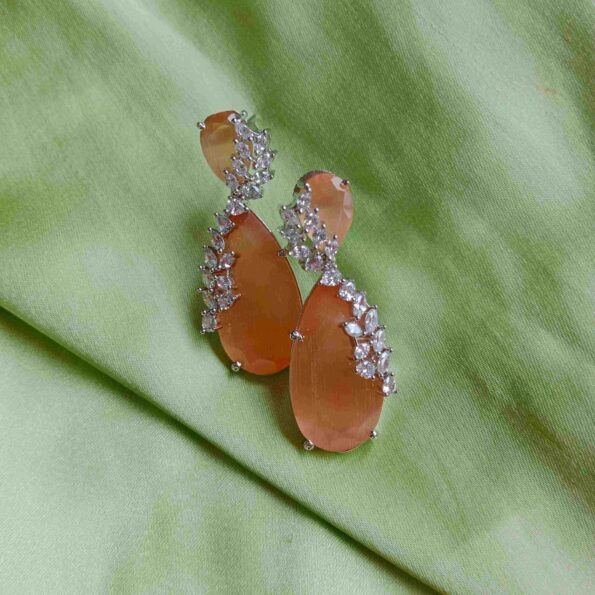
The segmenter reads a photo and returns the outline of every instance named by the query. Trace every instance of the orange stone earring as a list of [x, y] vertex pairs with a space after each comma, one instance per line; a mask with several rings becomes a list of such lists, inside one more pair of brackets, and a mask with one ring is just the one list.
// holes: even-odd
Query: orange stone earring
[[199, 125], [201, 146], [206, 160], [217, 177], [224, 181], [230, 192], [225, 211], [216, 214], [217, 228], [210, 228], [211, 244], [204, 247], [204, 263], [201, 267], [204, 287], [199, 289], [207, 308], [202, 314], [202, 333], [218, 331], [223, 348], [231, 360], [231, 370], [238, 372], [242, 369], [258, 375], [275, 374], [289, 365], [291, 347], [290, 332], [296, 325], [302, 306], [300, 293], [294, 274], [287, 260], [280, 255], [280, 246], [272, 233], [247, 205], [248, 201], [261, 198], [264, 184], [272, 178], [271, 164], [276, 153], [269, 148], [269, 134], [267, 130], [260, 131], [248, 123], [246, 112], [227, 111], [210, 115]]
[[291, 353], [290, 378], [291, 403], [299, 427], [306, 440], [303, 447], [308, 451], [316, 447], [327, 451], [340, 452], [351, 450], [370, 438], [377, 437], [376, 426], [380, 416], [384, 398], [396, 391], [395, 376], [389, 369], [390, 350], [385, 344], [385, 327], [378, 325], [378, 307], [369, 305], [365, 292], [357, 290], [354, 281], [344, 278], [336, 263], [337, 249], [349, 230], [353, 214], [353, 201], [348, 181], [328, 172], [314, 171], [303, 176], [295, 187], [293, 203], [280, 209], [283, 222], [282, 235], [288, 242], [286, 252], [297, 260], [304, 269], [321, 275], [305, 303], [298, 326], [291, 334], [293, 345]]

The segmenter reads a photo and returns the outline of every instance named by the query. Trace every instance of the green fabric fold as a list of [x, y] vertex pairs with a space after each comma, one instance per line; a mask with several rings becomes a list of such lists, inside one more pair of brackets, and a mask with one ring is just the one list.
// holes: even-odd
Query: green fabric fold
[[0, 590], [6, 593], [122, 593], [143, 592], [306, 593], [363, 591], [421, 593], [430, 591], [271, 488], [172, 419], [5, 312], [0, 312], [0, 389], [5, 397], [0, 403], [3, 430], [0, 439], [3, 466], [0, 502], [3, 548]]

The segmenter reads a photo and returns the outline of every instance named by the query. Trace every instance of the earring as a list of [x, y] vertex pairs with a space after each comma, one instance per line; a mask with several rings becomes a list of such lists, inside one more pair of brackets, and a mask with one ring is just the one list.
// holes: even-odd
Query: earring
[[269, 148], [269, 133], [265, 130], [260, 131], [247, 121], [247, 112], [224, 111], [211, 115], [199, 123], [201, 147], [207, 162], [217, 177], [224, 181], [230, 192], [225, 210], [215, 214], [217, 226], [209, 229], [212, 244], [204, 247], [204, 263], [201, 267], [204, 285], [199, 291], [207, 308], [202, 314], [202, 333], [218, 331], [222, 346], [232, 362], [231, 369], [236, 372], [242, 369], [258, 375], [275, 374], [289, 365], [291, 347], [290, 332], [295, 326], [301, 311], [301, 296], [295, 277], [287, 260], [280, 252], [280, 246], [272, 233], [248, 207], [248, 201], [261, 198], [264, 184], [274, 177], [271, 165], [276, 153]]
[[283, 222], [281, 234], [288, 242], [287, 253], [298, 260], [302, 268], [321, 275], [305, 303], [298, 326], [290, 335], [293, 341], [290, 370], [290, 387], [292, 408], [299, 427], [306, 440], [303, 447], [309, 450], [317, 447], [327, 451], [340, 452], [351, 450], [366, 440], [377, 436], [376, 426], [380, 416], [384, 398], [396, 391], [395, 376], [389, 369], [390, 349], [385, 346], [385, 327], [378, 325], [378, 308], [368, 304], [365, 292], [357, 290], [354, 281], [344, 278], [336, 263], [337, 250], [348, 231], [353, 217], [353, 199], [348, 182], [329, 172], [314, 171], [306, 174], [297, 183], [291, 204], [280, 209]]

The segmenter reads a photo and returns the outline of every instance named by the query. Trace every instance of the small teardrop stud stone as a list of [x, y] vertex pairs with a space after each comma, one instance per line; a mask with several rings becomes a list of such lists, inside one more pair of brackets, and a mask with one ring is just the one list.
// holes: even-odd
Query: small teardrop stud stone
[[279, 256], [280, 246], [272, 233], [253, 212], [249, 211], [231, 218], [236, 227], [225, 237], [226, 249], [235, 253], [236, 259], [231, 270], [236, 288], [235, 293], [240, 295], [231, 308], [219, 313], [219, 334], [222, 345], [232, 362], [241, 362], [242, 369], [254, 374], [265, 375], [277, 373], [289, 366], [291, 347], [290, 333], [295, 328], [301, 312], [302, 305], [300, 292], [293, 272], [286, 258]]
[[207, 162], [217, 177], [224, 181], [224, 169], [232, 170], [231, 158], [235, 151], [234, 139], [236, 138], [236, 131], [232, 120], [239, 115], [236, 111], [225, 111], [209, 115], [204, 121], [204, 125], [200, 132], [200, 142], [203, 153]]
[[310, 185], [311, 193], [311, 207], [319, 209], [319, 218], [326, 226], [328, 238], [337, 235], [341, 245], [351, 225], [353, 217], [353, 198], [348, 182], [333, 173], [325, 171], [314, 171], [301, 178], [301, 183]]
[[337, 287], [325, 286], [317, 283], [306, 302], [297, 329], [304, 339], [293, 343], [291, 355], [290, 382], [292, 408], [302, 434], [318, 448], [329, 451], [339, 452], [351, 450], [367, 440], [377, 425], [382, 409], [384, 398], [378, 384], [362, 377], [354, 372], [355, 365], [353, 339], [345, 332], [343, 324], [352, 318], [352, 305], [337, 295]]

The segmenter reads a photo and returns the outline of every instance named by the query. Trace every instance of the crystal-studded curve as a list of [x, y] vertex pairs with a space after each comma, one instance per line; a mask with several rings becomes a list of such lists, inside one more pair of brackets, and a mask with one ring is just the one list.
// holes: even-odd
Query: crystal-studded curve
[[274, 173], [270, 168], [277, 152], [269, 147], [270, 136], [267, 130], [257, 130], [248, 124], [246, 111], [232, 117], [236, 136], [233, 144], [235, 151], [230, 157], [231, 170], [225, 170], [223, 174], [224, 181], [230, 192], [225, 210], [215, 214], [216, 227], [208, 229], [211, 236], [211, 245], [204, 248], [204, 264], [201, 268], [204, 286], [200, 292], [207, 308], [202, 315], [201, 332], [215, 332], [218, 328], [218, 320], [217, 313], [231, 308], [240, 295], [234, 292], [233, 276], [232, 271], [237, 256], [226, 250], [225, 237], [236, 227], [233, 218], [248, 211], [247, 201], [261, 198], [264, 184], [272, 179]]
[[376, 307], [369, 307], [364, 292], [356, 291], [355, 284], [352, 280], [344, 280], [338, 290], [339, 297], [344, 301], [352, 303], [354, 319], [346, 322], [344, 326], [346, 333], [354, 339], [354, 358], [357, 362], [355, 370], [360, 376], [371, 380], [376, 378], [380, 380], [382, 393], [387, 396], [397, 391], [394, 373], [390, 371], [389, 366], [391, 350], [385, 346], [385, 327], [378, 324], [378, 311]]
[[336, 264], [336, 258], [339, 242], [337, 235], [329, 235], [320, 216], [320, 210], [312, 206], [312, 189], [304, 176], [296, 185], [291, 204], [281, 207], [281, 217], [284, 225], [279, 232], [289, 242], [284, 252], [296, 258], [304, 270], [311, 272], [321, 272], [320, 285], [338, 285], [338, 295], [342, 300], [350, 303], [354, 319], [344, 322], [344, 330], [354, 341], [355, 372], [366, 379], [380, 379], [382, 393], [386, 396], [397, 391], [394, 373], [389, 370], [390, 349], [385, 347], [385, 330], [379, 323], [377, 307], [369, 305], [365, 291], [357, 291], [354, 280], [344, 279]]

